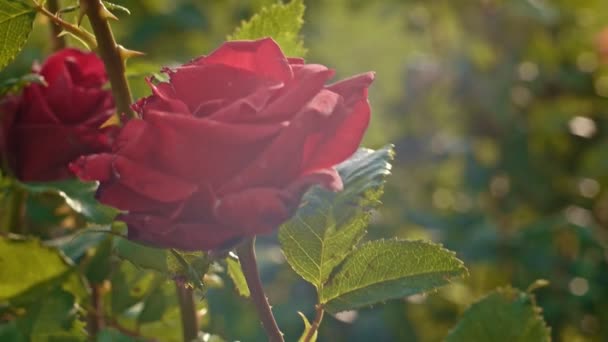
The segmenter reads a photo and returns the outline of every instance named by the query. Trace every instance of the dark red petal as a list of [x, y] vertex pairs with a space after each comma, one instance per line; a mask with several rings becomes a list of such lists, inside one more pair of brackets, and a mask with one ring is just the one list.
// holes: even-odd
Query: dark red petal
[[144, 114], [146, 110], [154, 110], [165, 111], [177, 114], [182, 114], [187, 115], [191, 113], [187, 105], [177, 98], [172, 86], [168, 83], [160, 83], [157, 85], [153, 84], [150, 78], [145, 79], [152, 91], [153, 95], [150, 96], [139, 101], [135, 108], [140, 114]]
[[181, 202], [173, 203], [160, 202], [135, 192], [131, 189], [117, 182], [111, 181], [101, 184], [97, 192], [97, 199], [102, 203], [112, 206], [121, 210], [127, 211], [131, 214], [144, 212], [145, 213], [155, 213], [155, 215], [161, 215], [169, 217], [179, 209]]
[[300, 110], [309, 101], [322, 90], [326, 81], [334, 76], [334, 71], [321, 65], [310, 64], [295, 67], [295, 76], [293, 81], [286, 85], [281, 95], [263, 110], [259, 114], [255, 119], [258, 120], [269, 120], [277, 122], [287, 120], [291, 120]]
[[114, 159], [114, 156], [108, 153], [102, 153], [100, 154], [95, 154], [81, 157], [74, 161], [69, 166], [70, 170], [80, 179], [86, 181], [98, 181], [102, 182], [107, 181], [113, 178], [113, 172], [112, 163]]
[[190, 221], [182, 222], [170, 220], [164, 217], [149, 215], [137, 215], [127, 214], [120, 218], [128, 224], [128, 235], [129, 239], [157, 247], [174, 248], [191, 251], [210, 250], [225, 247], [242, 236], [243, 234], [237, 231], [226, 228], [219, 224], [211, 222], [212, 223]]
[[209, 64], [211, 65], [193, 66], [187, 66], [181, 67], [172, 72], [170, 82], [178, 99], [185, 103], [188, 107], [191, 113], [195, 113], [203, 103], [215, 100], [224, 100], [233, 101], [248, 95], [260, 86], [266, 86], [267, 81], [248, 71], [221, 64]]
[[68, 178], [72, 175], [68, 170], [68, 164], [80, 156], [86, 154], [101, 152], [109, 148], [107, 139], [100, 131], [59, 125], [16, 125], [12, 134], [12, 144], [14, 144], [17, 163], [17, 173], [22, 181], [46, 181]]
[[305, 60], [303, 58], [295, 57], [288, 57], [287, 59], [291, 66], [292, 65], [300, 65], [305, 63]]
[[218, 190], [218, 195], [224, 195], [232, 192], [236, 192], [248, 187], [267, 186], [271, 185], [280, 188], [301, 174], [304, 144], [308, 136], [321, 130], [324, 121], [331, 117], [335, 111], [340, 111], [342, 107], [342, 98], [337, 94], [323, 89], [308, 103], [288, 126], [282, 130], [272, 143], [258, 158], [223, 187]]
[[45, 90], [43, 85], [33, 84], [23, 90], [22, 106], [16, 118], [16, 122], [25, 123], [48, 124], [57, 123], [61, 122], [52, 110], [47, 102], [46, 95], [43, 93]]
[[209, 119], [222, 122], [233, 122], [237, 123], [252, 122], [258, 122], [260, 118], [258, 114], [279, 91], [283, 88], [283, 84], [275, 84], [277, 85], [260, 88], [248, 96], [233, 102], [229, 105], [223, 107], [212, 114]]
[[367, 98], [367, 88], [373, 80], [373, 73], [366, 73], [337, 83], [328, 88], [340, 93], [345, 100], [345, 109], [333, 116], [320, 134], [309, 136], [306, 143], [304, 162], [306, 172], [331, 167], [345, 160], [353, 154], [359, 146], [370, 120], [370, 108]]
[[113, 147], [113, 152], [129, 159], [141, 162], [147, 162], [154, 159], [155, 151], [155, 147], [159, 142], [156, 132], [146, 121], [139, 119], [131, 119], [121, 129], [119, 134], [116, 138]]
[[59, 51], [48, 57], [41, 68], [40, 73], [45, 78], [46, 82], [50, 85], [55, 82], [56, 78], [64, 76], [64, 70], [69, 69], [71, 76], [76, 83], [99, 87], [107, 81], [104, 64], [98, 56], [91, 52], [84, 52], [76, 49], [68, 48]]
[[261, 40], [249, 41], [231, 41], [225, 43], [206, 57], [198, 59], [191, 64], [196, 65], [205, 65], [220, 64], [239, 69], [248, 71], [259, 77], [275, 81], [288, 82], [292, 77], [292, 72], [289, 63], [276, 42], [270, 38], [259, 39]]
[[120, 156], [116, 156], [112, 166], [117, 181], [135, 192], [156, 201], [168, 203], [186, 199], [197, 190], [197, 186], [188, 182], [167, 174], [162, 173], [149, 167]]
[[268, 233], [278, 228], [278, 225], [288, 219], [292, 212], [292, 200], [288, 193], [274, 188], [250, 188], [241, 192], [229, 194], [219, 200], [215, 206], [214, 215], [218, 222], [228, 227], [245, 232], [249, 235], [253, 235], [263, 233]]
[[207, 184], [216, 187], [251, 162], [282, 128], [279, 124], [254, 125], [250, 124], [233, 124], [187, 116], [177, 116], [166, 113], [156, 112], [148, 112], [147, 121], [154, 126], [158, 134], [158, 142], [155, 146], [155, 153], [161, 167], [167, 172], [199, 184]]

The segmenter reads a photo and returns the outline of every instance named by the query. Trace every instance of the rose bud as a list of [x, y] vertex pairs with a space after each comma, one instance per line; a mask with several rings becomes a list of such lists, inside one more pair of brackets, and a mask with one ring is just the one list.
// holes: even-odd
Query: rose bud
[[100, 128], [113, 114], [115, 110], [110, 90], [104, 88], [107, 78], [103, 63], [94, 53], [81, 52], [75, 49], [64, 49], [50, 56], [41, 67], [35, 67], [34, 71], [43, 77], [46, 84], [31, 84], [24, 88], [20, 96], [10, 96], [0, 101], [1, 128], [0, 133], [0, 145], [3, 157], [16, 177], [23, 181], [50, 181], [73, 177], [68, 167], [69, 163], [82, 155], [111, 150], [111, 143], [108, 133], [112, 128]]
[[209, 250], [230, 247], [243, 238], [271, 232], [295, 213], [304, 191], [317, 184], [334, 191], [342, 190], [342, 182], [334, 167], [352, 155], [358, 147], [371, 117], [366, 91], [374, 77], [373, 73], [366, 73], [329, 85], [324, 85], [335, 73], [323, 65], [305, 64], [303, 60], [286, 58], [273, 39], [228, 42], [207, 56], [203, 56], [173, 70], [165, 70], [170, 78], [169, 82], [150, 85], [154, 94], [139, 101], [134, 107], [142, 118], [129, 121], [122, 129], [114, 144], [112, 152], [82, 157], [71, 167], [81, 179], [101, 181], [97, 196], [100, 201], [126, 211], [120, 218], [128, 224], [128, 238], [151, 245], [191, 250]]

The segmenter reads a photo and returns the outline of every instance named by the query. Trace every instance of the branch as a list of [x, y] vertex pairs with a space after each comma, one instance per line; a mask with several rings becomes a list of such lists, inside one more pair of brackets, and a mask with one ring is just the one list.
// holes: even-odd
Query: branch
[[311, 324], [311, 326], [304, 338], [303, 340], [304, 342], [308, 342], [312, 341], [313, 336], [315, 335], [319, 327], [324, 315], [324, 310], [322, 306], [323, 305], [317, 305], [316, 308], [316, 315], [314, 320]]
[[97, 47], [97, 42], [94, 36], [85, 30], [77, 26], [65, 21], [53, 13], [52, 13], [36, 1], [34, 7], [37, 11], [51, 20], [55, 25], [60, 26], [63, 30], [72, 34], [79, 39], [85, 44], [92, 50], [95, 50]]
[[91, 284], [91, 309], [89, 310], [88, 319], [87, 329], [91, 337], [95, 339], [100, 330], [104, 328], [105, 324], [104, 320], [102, 302], [102, 295], [100, 292], [100, 284]]
[[174, 281], [176, 286], [176, 290], [180, 308], [182, 327], [183, 339], [185, 342], [196, 340], [198, 335], [198, 324], [195, 304], [194, 301], [194, 296], [192, 287], [187, 284], [183, 278], [176, 278]]
[[284, 342], [283, 336], [275, 320], [261, 282], [256, 262], [255, 250], [254, 246], [256, 238], [252, 238], [236, 249], [237, 254], [239, 258], [245, 278], [251, 294], [251, 298], [254, 304], [259, 317], [270, 342]]
[[[49, 27], [50, 25], [52, 48], [53, 51], [57, 51], [62, 49], [66, 47], [66, 43], [64, 38], [60, 35], [62, 31], [61, 26], [50, 20]], [[47, 7], [49, 12], [56, 14], [59, 10], [59, 0], [47, 0]]]
[[80, 6], [84, 11], [88, 17], [97, 41], [98, 45], [97, 51], [103, 61], [110, 81], [112, 92], [118, 113], [122, 117], [136, 118], [136, 116], [130, 107], [131, 103], [131, 93], [125, 75], [125, 62], [121, 53], [122, 48], [116, 43], [108, 21], [113, 16], [103, 5], [100, 0], [80, 0]]

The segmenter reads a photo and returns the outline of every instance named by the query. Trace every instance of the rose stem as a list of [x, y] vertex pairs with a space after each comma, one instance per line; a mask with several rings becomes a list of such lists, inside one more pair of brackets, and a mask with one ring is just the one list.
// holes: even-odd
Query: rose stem
[[72, 34], [78, 38], [84, 43], [91, 49], [97, 49], [97, 43], [95, 37], [91, 34], [85, 30], [77, 26], [65, 21], [51, 12], [41, 5], [38, 1], [34, 1], [34, 8], [41, 14], [45, 16], [52, 22], [59, 26], [64, 30]]
[[311, 341], [315, 333], [318, 329], [323, 318], [324, 313], [324, 309], [321, 305], [317, 305], [316, 308], [316, 315], [314, 320], [311, 324], [311, 326], [309, 330], [303, 340], [304, 342], [308, 342]]
[[20, 187], [14, 184], [12, 188], [12, 193], [8, 204], [6, 220], [5, 223], [8, 231], [14, 233], [23, 235], [27, 235], [27, 228], [24, 221], [25, 211], [25, 204], [26, 194], [25, 190]]
[[184, 341], [191, 341], [196, 339], [198, 335], [198, 325], [193, 291], [192, 287], [187, 284], [183, 278], [176, 278], [174, 281], [176, 286], [176, 290], [180, 308], [182, 326], [183, 338]]
[[130, 118], [137, 117], [130, 107], [131, 103], [131, 94], [125, 74], [125, 62], [120, 52], [121, 48], [115, 40], [108, 21], [108, 12], [103, 5], [100, 0], [80, 0], [80, 5], [88, 17], [98, 44], [97, 51], [104, 63], [109, 79], [117, 111], [120, 115]]
[[[52, 21], [49, 22], [50, 29], [52, 49], [53, 51], [57, 51], [62, 49], [66, 47], [65, 38], [59, 35], [63, 29], [58, 25]], [[48, 11], [55, 14], [59, 11], [59, 0], [47, 0], [47, 7]]]
[[96, 337], [100, 330], [104, 328], [104, 321], [102, 313], [102, 308], [100, 286], [99, 284], [91, 284], [91, 303], [92, 307], [88, 314], [88, 320], [87, 329], [90, 335], [93, 339]]
[[283, 336], [275, 320], [267, 298], [264, 292], [260, 278], [256, 262], [255, 247], [255, 237], [247, 241], [236, 249], [237, 254], [239, 258], [245, 278], [251, 294], [251, 298], [270, 342], [284, 342]]

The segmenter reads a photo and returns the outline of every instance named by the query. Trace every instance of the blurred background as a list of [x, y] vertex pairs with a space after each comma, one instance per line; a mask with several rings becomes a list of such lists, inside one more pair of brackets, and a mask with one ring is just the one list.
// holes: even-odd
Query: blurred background
[[[496, 287], [510, 285], [524, 290], [537, 279], [547, 279], [551, 284], [534, 292], [555, 341], [608, 341], [608, 190], [608, 2], [604, 0], [569, 1], [563, 0], [437, 0], [333, 1], [308, 0], [303, 33], [309, 61], [337, 69], [337, 79], [373, 69], [378, 75], [370, 94], [374, 118], [363, 145], [374, 148], [394, 142], [397, 154], [383, 199], [384, 204], [369, 229], [369, 238], [393, 237], [428, 239], [442, 243], [465, 261], [471, 276], [434, 294], [392, 301], [380, 306], [325, 318], [320, 331], [320, 341], [441, 341], [469, 304]], [[132, 11], [113, 26], [119, 42], [127, 48], [143, 51], [148, 55], [129, 64], [129, 74], [136, 97], [149, 94], [142, 77], [158, 70], [160, 66], [181, 63], [215, 49], [239, 23], [273, 0], [140, 1], [114, 0]], [[287, 340], [296, 340], [304, 327], [296, 311], [313, 317], [315, 289], [299, 279], [285, 262], [273, 236], [258, 242], [260, 260], [267, 291]], [[234, 294], [229, 280], [223, 288], [209, 290], [207, 297], [209, 313], [203, 329], [231, 340], [263, 340], [257, 319], [249, 304]], [[21, 74], [51, 51], [45, 21], [41, 15], [25, 50], [2, 76]]]

